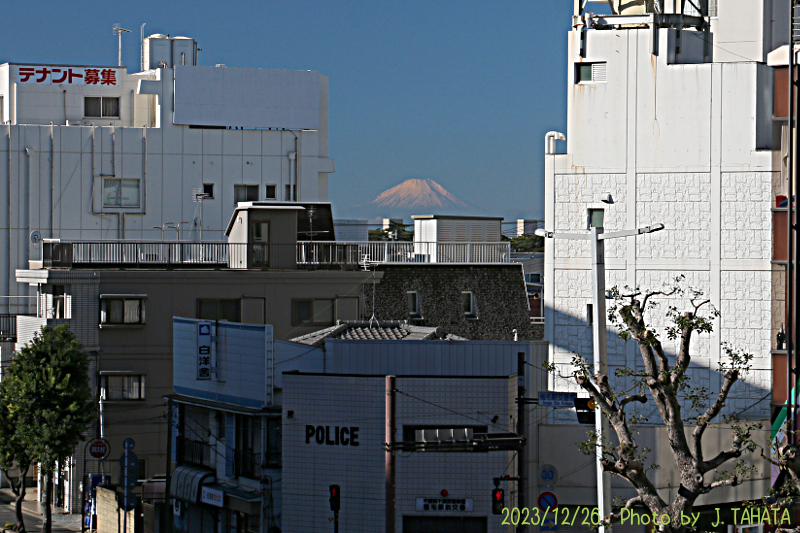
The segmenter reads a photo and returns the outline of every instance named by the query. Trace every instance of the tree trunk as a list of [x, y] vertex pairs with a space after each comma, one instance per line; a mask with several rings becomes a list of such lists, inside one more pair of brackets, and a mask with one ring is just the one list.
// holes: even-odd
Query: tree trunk
[[52, 533], [52, 473], [47, 471], [44, 475], [44, 500], [43, 504], [44, 520], [42, 524], [42, 528], [41, 533]]
[[28, 471], [26, 468], [25, 471], [20, 470], [18, 485], [18, 489], [15, 501], [15, 510], [17, 525], [17, 531], [20, 533], [26, 533], [26, 527], [25, 529], [22, 506], [26, 493], [26, 483], [25, 479]]

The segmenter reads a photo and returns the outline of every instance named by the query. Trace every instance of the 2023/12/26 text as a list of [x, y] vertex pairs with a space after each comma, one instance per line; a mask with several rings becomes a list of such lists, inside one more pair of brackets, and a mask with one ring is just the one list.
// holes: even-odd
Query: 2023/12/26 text
[[[578, 507], [573, 508], [563, 507], [541, 511], [538, 507], [528, 508], [505, 508], [501, 511], [504, 517], [502, 525], [543, 525], [550, 521], [554, 524], [571, 525], [577, 524], [591, 526], [598, 526], [601, 521], [601, 516], [597, 507]], [[792, 523], [788, 509], [744, 509], [736, 508], [731, 510], [737, 523], [767, 523], [773, 525], [787, 525]], [[622, 509], [620, 513], [620, 523], [635, 525], [667, 525], [672, 522], [672, 518], [666, 514], [661, 515]], [[682, 512], [679, 519], [681, 525], [694, 527], [700, 516], [700, 512], [693, 512], [686, 514]], [[714, 528], [722, 522], [717, 508], [717, 518]]]

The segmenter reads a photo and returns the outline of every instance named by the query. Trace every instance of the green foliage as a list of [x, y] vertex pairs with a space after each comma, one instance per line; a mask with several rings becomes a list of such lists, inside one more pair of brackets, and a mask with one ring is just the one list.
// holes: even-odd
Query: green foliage
[[527, 234], [524, 234], [510, 239], [510, 245], [512, 250], [516, 252], [544, 252], [544, 238], [539, 236]]
[[[413, 241], [414, 232], [408, 230], [404, 224], [391, 223], [388, 229], [379, 229], [369, 230], [369, 241], [388, 241], [392, 240], [409, 242]], [[390, 238], [390, 233], [396, 233], [396, 238]]]
[[55, 328], [44, 326], [31, 342], [21, 349], [9, 367], [7, 376], [2, 383], [4, 411], [12, 422], [7, 429], [12, 434], [12, 441], [24, 446], [27, 454], [33, 461], [40, 462], [43, 473], [52, 473], [56, 461], [65, 459], [71, 455], [75, 446], [81, 441], [94, 410], [88, 372], [88, 358], [67, 325], [62, 325]]

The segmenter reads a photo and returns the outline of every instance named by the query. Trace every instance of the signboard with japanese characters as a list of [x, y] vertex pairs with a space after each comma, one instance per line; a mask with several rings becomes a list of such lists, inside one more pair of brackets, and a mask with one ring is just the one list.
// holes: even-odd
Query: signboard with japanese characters
[[433, 511], [444, 512], [462, 511], [471, 512], [474, 510], [473, 499], [469, 498], [416, 498], [416, 511]]
[[197, 326], [197, 380], [210, 380], [212, 367], [212, 346], [211, 323], [207, 322], [199, 322]]
[[117, 87], [120, 82], [120, 69], [99, 67], [33, 66], [19, 66], [18, 71], [18, 83], [23, 84], [48, 84], [85, 85], [103, 87]]

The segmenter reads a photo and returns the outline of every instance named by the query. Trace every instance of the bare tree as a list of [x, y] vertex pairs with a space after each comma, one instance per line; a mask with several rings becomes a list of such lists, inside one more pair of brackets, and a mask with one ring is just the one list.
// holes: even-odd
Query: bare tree
[[[643, 361], [643, 370], [624, 368], [616, 370], [616, 377], [627, 385], [623, 391], [612, 388], [607, 371], [595, 375], [586, 360], [579, 356], [573, 358], [573, 376], [581, 388], [589, 393], [615, 431], [619, 443], [615, 446], [608, 441], [598, 443], [596, 434], [590, 432], [590, 439], [580, 445], [583, 453], [594, 454], [598, 445], [603, 446], [602, 469], [629, 482], [638, 494], [603, 519], [607, 523], [619, 522], [623, 511], [643, 506], [653, 516], [670, 518], [659, 520], [658, 529], [663, 532], [683, 531], [682, 516], [689, 516], [697, 498], [718, 487], [738, 484], [745, 477], [754, 472], [754, 468], [740, 459], [743, 453], [755, 451], [757, 445], [751, 438], [751, 432], [758, 424], [741, 422], [734, 417], [724, 417], [732, 429], [731, 446], [712, 457], [706, 457], [703, 448], [703, 437], [708, 426], [722, 412], [733, 385], [749, 367], [752, 356], [726, 345], [722, 346], [728, 360], [719, 370], [723, 375], [723, 382], [713, 401], [704, 387], [692, 387], [690, 379], [690, 348], [694, 335], [711, 332], [713, 321], [719, 314], [699, 290], [684, 288], [682, 275], [669, 290], [646, 292], [628, 289], [625, 293], [615, 288], [610, 291], [615, 303], [609, 307], [609, 320], [618, 327], [620, 338], [636, 342]], [[672, 501], [664, 500], [647, 474], [650, 467], [645, 465], [647, 451], [636, 443], [636, 427], [643, 419], [630, 404], [654, 402], [666, 430], [669, 447], [680, 475], [681, 485]], [[689, 311], [680, 311], [672, 304], [665, 313], [672, 323], [660, 334], [647, 323], [645, 315], [654, 309], [659, 297], [683, 297], [689, 300]], [[670, 341], [677, 341], [678, 348], [673, 360], [665, 350], [660, 337], [665, 334]], [[681, 411], [688, 403], [691, 407], [685, 416]], [[724, 465], [731, 467], [730, 471], [718, 473]], [[691, 436], [687, 435], [687, 427], [692, 428]]]

